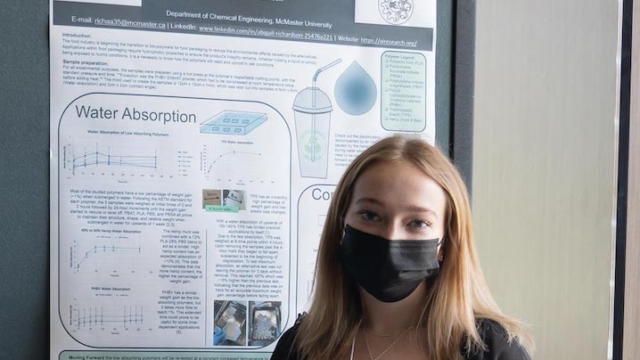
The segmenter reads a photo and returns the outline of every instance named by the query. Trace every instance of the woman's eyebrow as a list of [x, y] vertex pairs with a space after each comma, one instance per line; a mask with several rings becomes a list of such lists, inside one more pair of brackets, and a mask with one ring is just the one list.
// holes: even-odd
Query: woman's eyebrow
[[431, 209], [427, 207], [423, 207], [414, 205], [409, 205], [404, 208], [404, 209], [409, 212], [420, 213], [429, 213], [438, 218], [438, 216], [436, 212]]
[[[421, 206], [413, 205], [408, 205], [402, 208], [404, 211], [414, 213], [427, 213], [431, 214], [437, 218], [439, 218], [436, 212], [430, 208]], [[385, 206], [383, 203], [375, 198], [369, 197], [363, 197], [357, 199], [354, 204], [372, 204], [381, 206]]]
[[369, 203], [377, 205], [384, 206], [384, 204], [380, 201], [374, 198], [368, 197], [360, 197], [362, 198], [358, 198], [355, 202], [355, 204]]

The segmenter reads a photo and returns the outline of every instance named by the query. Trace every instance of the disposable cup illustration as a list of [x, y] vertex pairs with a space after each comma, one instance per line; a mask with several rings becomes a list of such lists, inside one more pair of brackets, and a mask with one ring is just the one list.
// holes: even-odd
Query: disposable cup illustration
[[318, 178], [327, 178], [328, 156], [329, 141], [332, 104], [326, 93], [319, 89], [316, 84], [319, 74], [342, 61], [339, 59], [317, 70], [313, 76], [312, 85], [299, 92], [295, 98], [293, 107], [295, 118], [295, 122], [297, 137], [298, 153], [301, 177]]

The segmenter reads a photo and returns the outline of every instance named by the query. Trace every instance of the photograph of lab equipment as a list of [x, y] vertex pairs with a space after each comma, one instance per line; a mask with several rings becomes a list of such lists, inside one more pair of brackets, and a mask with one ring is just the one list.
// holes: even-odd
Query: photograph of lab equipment
[[223, 190], [223, 206], [237, 206], [239, 210], [246, 210], [246, 205], [244, 199], [245, 196], [244, 191], [238, 190]]
[[246, 338], [247, 306], [246, 302], [238, 301], [232, 301], [214, 300], [214, 326], [213, 345], [222, 346], [246, 346], [247, 342]]
[[266, 346], [274, 342], [281, 334], [281, 302], [258, 302], [250, 301], [249, 306], [249, 346]]
[[208, 205], [216, 206], [220, 206], [221, 204], [221, 190], [203, 189], [203, 194], [202, 192], [203, 199], [202, 197], [203, 201], [202, 205], [203, 209]]

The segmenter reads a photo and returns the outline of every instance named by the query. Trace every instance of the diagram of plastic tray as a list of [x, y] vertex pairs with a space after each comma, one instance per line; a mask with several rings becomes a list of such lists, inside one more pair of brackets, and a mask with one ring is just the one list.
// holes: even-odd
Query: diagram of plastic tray
[[246, 135], [263, 123], [267, 120], [267, 115], [263, 113], [246, 112], [225, 110], [207, 120], [200, 125], [200, 133], [212, 134], [235, 135]]

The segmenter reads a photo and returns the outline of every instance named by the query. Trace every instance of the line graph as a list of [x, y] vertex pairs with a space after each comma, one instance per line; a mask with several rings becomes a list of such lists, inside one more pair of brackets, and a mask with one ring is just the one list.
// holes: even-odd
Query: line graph
[[247, 152], [235, 151], [231, 151], [220, 155], [211, 162], [211, 164], [207, 170], [206, 174], [209, 175], [216, 164], [217, 163], [224, 159], [224, 158], [229, 156], [234, 157], [238, 160], [242, 160], [242, 155], [247, 155], [262, 156], [262, 154], [260, 153]]
[[200, 170], [206, 180], [222, 186], [250, 184], [271, 184], [275, 181], [273, 173], [265, 170], [269, 164], [264, 153], [260, 151], [256, 151], [250, 147], [240, 148], [236, 148], [225, 146], [218, 147], [210, 145], [204, 144], [200, 152]]
[[194, 159], [188, 144], [180, 144], [170, 143], [165, 140], [135, 137], [130, 140], [121, 138], [112, 138], [88, 136], [75, 137], [69, 136], [65, 141], [60, 143], [59, 164], [67, 179], [74, 177], [105, 177], [125, 181], [137, 179], [147, 181], [169, 179], [192, 176], [193, 167]]
[[127, 306], [106, 308], [103, 306], [96, 306], [80, 308], [76, 306], [71, 305], [71, 325], [75, 330], [111, 327], [122, 327], [126, 328], [133, 327], [139, 327], [144, 325], [144, 308], [141, 306]]
[[145, 155], [135, 155], [112, 153], [111, 146], [101, 147], [97, 142], [94, 148], [81, 147], [79, 156], [72, 144], [68, 150], [66, 145], [64, 150], [65, 156], [65, 168], [67, 164], [75, 176], [76, 169], [101, 166], [112, 167], [128, 167], [150, 169], [158, 170], [158, 156], [157, 151], [153, 150], [153, 156], [150, 152]]
[[143, 249], [138, 238], [102, 236], [95, 239], [73, 239], [72, 243], [69, 249], [69, 270], [75, 274], [87, 272], [92, 273], [106, 272], [112, 277], [132, 272], [133, 274], [137, 270], [141, 271], [145, 269], [143, 258], [139, 258], [143, 254]]
[[84, 254], [78, 257], [77, 248], [77, 244], [74, 243], [74, 247], [72, 247], [71, 254], [71, 266], [74, 272], [78, 272], [83, 263], [91, 257], [95, 257], [97, 255], [109, 253], [113, 253], [114, 255], [117, 253], [134, 253], [141, 254], [141, 246], [133, 247], [128, 247], [109, 245], [95, 245], [90, 249], [84, 252]]

